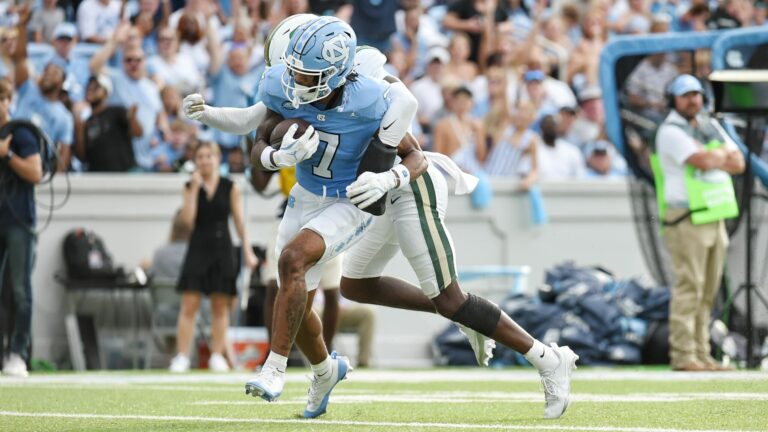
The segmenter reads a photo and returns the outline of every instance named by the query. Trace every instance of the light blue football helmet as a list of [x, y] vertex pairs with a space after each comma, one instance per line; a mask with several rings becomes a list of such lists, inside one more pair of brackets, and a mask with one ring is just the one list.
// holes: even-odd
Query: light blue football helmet
[[[291, 38], [285, 53], [286, 70], [281, 80], [286, 97], [291, 101], [294, 107], [323, 99], [346, 82], [346, 78], [353, 68], [356, 45], [356, 36], [350, 25], [339, 19], [334, 17], [322, 16], [305, 23], [296, 30]], [[316, 84], [310, 87], [297, 84], [294, 78], [296, 73], [316, 77]]]

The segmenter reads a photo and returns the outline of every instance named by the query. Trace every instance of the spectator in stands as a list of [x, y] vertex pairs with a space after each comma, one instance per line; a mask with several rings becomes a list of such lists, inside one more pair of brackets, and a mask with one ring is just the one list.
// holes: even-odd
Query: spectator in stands
[[[575, 45], [566, 32], [565, 22], [562, 16], [556, 14], [552, 14], [545, 18], [542, 24], [542, 35], [548, 42], [552, 44], [564, 53], [567, 57], [572, 51]], [[559, 58], [553, 58], [552, 60], [559, 61]]]
[[678, 73], [677, 67], [670, 61], [666, 53], [661, 53], [646, 56], [629, 76], [625, 88], [628, 105], [636, 110], [641, 114], [657, 122], [661, 121], [667, 109], [667, 101], [665, 93], [668, 84]]
[[444, 105], [444, 101], [442, 96], [440, 83], [443, 77], [445, 66], [450, 61], [450, 56], [444, 48], [440, 47], [432, 47], [427, 54], [427, 59], [426, 74], [412, 84], [411, 91], [419, 103], [417, 114], [419, 122], [426, 132], [429, 132], [436, 119], [437, 114]]
[[167, 27], [168, 21], [171, 11], [170, 1], [166, 0], [162, 1], [162, 8], [159, 0], [139, 0], [139, 9], [135, 14], [130, 17], [131, 24], [139, 30], [143, 38], [143, 47], [146, 53], [150, 55], [157, 53], [158, 45], [158, 34], [161, 28]]
[[[272, 8], [269, 15], [270, 27], [273, 28], [284, 19], [290, 16], [297, 14], [310, 13], [309, 3], [308, 0], [284, 0], [277, 4], [278, 8]], [[358, 44], [359, 46], [359, 39]]]
[[[483, 65], [487, 56], [488, 48], [494, 46], [491, 39], [496, 29], [496, 24], [507, 20], [507, 15], [499, 0], [458, 0], [450, 4], [442, 24], [446, 30], [463, 32], [469, 35], [470, 41], [470, 60], [479, 64]], [[481, 49], [483, 38], [488, 46]]]
[[601, 89], [596, 86], [591, 86], [582, 90], [579, 94], [579, 108], [577, 116], [569, 128], [566, 135], [564, 135], [564, 139], [582, 149], [584, 144], [596, 140], [600, 134], [604, 127], [605, 119], [605, 115]]
[[208, 73], [212, 67], [217, 67], [213, 63], [220, 60], [213, 58], [214, 53], [214, 49], [220, 49], [218, 37], [219, 25], [212, 24], [217, 21], [214, 16], [206, 20], [199, 19], [197, 15], [190, 13], [184, 13], [179, 19], [177, 26], [177, 33], [180, 44], [178, 50], [178, 54], [183, 57], [188, 57], [192, 59], [199, 73], [204, 74]]
[[235, 253], [229, 233], [229, 219], [231, 214], [237, 232], [242, 242], [245, 267], [252, 270], [257, 262], [249, 241], [243, 218], [243, 210], [239, 189], [235, 183], [219, 175], [221, 153], [215, 143], [205, 142], [198, 145], [195, 155], [196, 170], [192, 174], [184, 189], [181, 216], [193, 229], [177, 288], [182, 295], [177, 334], [177, 354], [170, 363], [171, 372], [185, 372], [191, 367], [188, 355], [194, 330], [194, 325], [202, 294], [210, 296], [212, 308], [212, 340], [209, 367], [212, 371], [223, 372], [229, 370], [229, 366], [223, 356], [225, 350], [226, 332], [229, 325], [229, 312], [233, 297], [237, 295], [236, 282], [238, 271]]
[[18, 94], [18, 101], [14, 115], [15, 118], [29, 120], [43, 130], [59, 148], [59, 171], [66, 171], [69, 167], [74, 131], [74, 123], [72, 115], [60, 100], [62, 89], [66, 76], [66, 65], [54, 59], [47, 64], [38, 82], [30, 78], [30, 71], [27, 58], [27, 34], [26, 30], [30, 16], [28, 8], [22, 8], [19, 13], [18, 32], [18, 40], [14, 57], [15, 63], [15, 77]]
[[122, 11], [121, 0], [83, 0], [78, 7], [77, 16], [77, 24], [82, 41], [90, 43], [95, 43], [102, 44], [108, 41], [111, 34], [115, 32], [120, 21]]
[[57, 6], [57, 0], [43, 0], [42, 8], [37, 9], [33, 14], [29, 29], [33, 34], [32, 41], [39, 43], [51, 43], [53, 40], [53, 34], [56, 27], [63, 22], [65, 18], [63, 10]]
[[390, 38], [396, 32], [395, 13], [399, 7], [399, 0], [351, 0], [352, 8], [352, 12], [350, 20], [350, 24], [357, 36], [357, 41], [358, 45], [367, 45], [375, 47], [384, 53], [390, 52], [391, 44]]
[[753, 18], [755, 26], [765, 26], [768, 22], [768, 4], [763, 0], [759, 0], [755, 2], [754, 9], [754, 16]]
[[538, 180], [538, 163], [537, 150], [540, 145], [541, 139], [537, 133], [528, 128], [534, 122], [535, 110], [532, 105], [524, 103], [515, 108], [511, 113], [512, 122], [510, 126], [506, 128], [490, 150], [484, 166], [488, 175], [513, 178], [520, 181], [519, 186], [521, 190], [527, 190]]
[[327, 16], [334, 16], [341, 19], [346, 22], [350, 21], [353, 7], [348, 0], [309, 0], [309, 12], [316, 15]]
[[[213, 90], [215, 106], [245, 108], [249, 106], [249, 99], [252, 95], [244, 93], [243, 89], [255, 89], [263, 71], [261, 68], [252, 70], [249, 69], [249, 54], [245, 48], [235, 46], [228, 54], [226, 64], [221, 65], [218, 69], [211, 69], [210, 83]], [[238, 146], [241, 140], [241, 136], [221, 132], [217, 128], [214, 132], [214, 138], [221, 147], [225, 155], [232, 149]]]
[[15, 82], [14, 74], [15, 64], [13, 57], [14, 57], [17, 48], [18, 40], [18, 30], [14, 27], [0, 27], [0, 78], [7, 78], [11, 83]]
[[418, 5], [405, 11], [403, 21], [403, 29], [392, 35], [392, 41], [393, 51], [401, 51], [404, 55], [404, 62], [401, 77], [408, 83], [414, 79], [420, 77], [425, 73], [428, 51], [430, 46], [424, 31], [421, 30], [421, 19], [423, 16], [423, 9]]
[[579, 179], [585, 177], [585, 162], [581, 152], [573, 145], [560, 138], [557, 137], [558, 126], [554, 115], [545, 115], [541, 121], [541, 141], [537, 150], [537, 158], [539, 178], [543, 181], [562, 181], [575, 179]]
[[582, 34], [581, 40], [574, 51], [570, 56], [567, 71], [567, 81], [573, 88], [580, 89], [589, 85], [598, 85], [599, 58], [607, 38], [607, 32], [604, 13], [599, 9], [595, 8], [590, 10], [584, 15], [581, 26]]
[[627, 175], [627, 166], [623, 159], [613, 147], [612, 144], [601, 135], [601, 137], [591, 142], [585, 144], [584, 151], [587, 167], [586, 175], [590, 178], [608, 178], [623, 177]]
[[460, 81], [469, 86], [478, 75], [479, 71], [477, 64], [469, 60], [470, 50], [470, 40], [466, 33], [456, 32], [451, 39], [448, 49], [451, 58], [445, 67], [445, 74], [457, 77]]
[[[149, 171], [152, 167], [151, 148], [157, 144], [155, 134], [158, 130], [165, 136], [169, 134], [169, 129], [160, 98], [158, 89], [154, 82], [145, 76], [145, 61], [143, 49], [139, 46], [134, 44], [126, 44], [131, 28], [130, 24], [122, 23], [113, 35], [91, 59], [90, 67], [92, 75], [107, 74], [112, 80], [114, 93], [110, 95], [110, 103], [126, 107], [137, 106], [137, 118], [142, 127], [143, 135], [133, 139], [134, 155], [138, 166]], [[122, 69], [105, 68], [106, 61], [117, 52], [119, 45], [125, 45], [122, 50]]]
[[745, 165], [742, 153], [728, 137], [719, 133], [713, 126], [714, 122], [702, 109], [704, 88], [696, 78], [690, 75], [680, 75], [674, 79], [669, 88], [672, 110], [658, 129], [655, 141], [660, 171], [655, 173], [657, 181], [663, 179], [664, 196], [659, 201], [660, 219], [664, 224], [664, 235], [672, 262], [676, 280], [671, 292], [669, 319], [670, 332], [669, 337], [671, 366], [675, 370], [692, 371], [721, 370], [711, 355], [709, 329], [713, 304], [719, 289], [729, 241], [724, 219], [738, 216], [738, 206], [730, 176], [744, 172]]
[[650, 5], [648, 0], [628, 0], [628, 9], [623, 13], [614, 21], [609, 25], [609, 29], [620, 34], [644, 34], [649, 32], [651, 22]]
[[89, 118], [83, 122], [80, 112], [75, 111], [76, 137], [75, 153], [81, 162], [87, 163], [89, 172], [125, 172], [136, 168], [131, 137], [140, 137], [143, 133], [141, 124], [137, 120], [137, 105], [132, 105], [127, 109], [121, 106], [109, 106], [107, 101], [113, 90], [112, 80], [107, 75], [98, 75], [90, 77], [86, 90], [86, 100], [92, 110]]
[[464, 170], [468, 172], [473, 172], [481, 169], [481, 164], [485, 159], [486, 155], [485, 136], [481, 121], [469, 115], [473, 105], [472, 92], [466, 87], [462, 86], [453, 91], [449, 108], [449, 114], [435, 125], [433, 136], [433, 151], [444, 154], [450, 157]]
[[[34, 262], [36, 237], [34, 231], [36, 223], [34, 185], [40, 182], [43, 174], [41, 166], [40, 144], [32, 132], [25, 128], [18, 128], [14, 132], [0, 139], [0, 171], [0, 190], [4, 191], [3, 203], [0, 207], [0, 289], [4, 283], [6, 268], [9, 274], [10, 287], [16, 312], [10, 342], [10, 353], [3, 366], [3, 374], [24, 377], [28, 375], [26, 363], [31, 345], [32, 303], [32, 273]], [[0, 128], [10, 121], [10, 110], [13, 94], [13, 85], [8, 81], [0, 78]]]
[[705, 4], [699, 3], [697, 4], [692, 4], [690, 8], [683, 14], [680, 17], [677, 24], [677, 29], [680, 31], [693, 31], [700, 32], [709, 31], [707, 23], [710, 17], [710, 12], [709, 7]]
[[170, 133], [168, 139], [160, 143], [152, 149], [151, 154], [153, 162], [153, 170], [160, 172], [174, 172], [179, 169], [182, 159], [184, 159], [187, 152], [187, 146], [194, 140], [194, 132], [195, 126], [187, 123], [179, 118], [170, 122]]
[[157, 54], [150, 57], [147, 62], [147, 71], [152, 80], [161, 88], [169, 85], [178, 88], [183, 94], [191, 94], [202, 90], [204, 85], [204, 77], [198, 70], [196, 65], [190, 56], [180, 55], [178, 51], [179, 47], [176, 31], [169, 27], [164, 27], [158, 31], [157, 42]]
[[718, 6], [712, 14], [707, 22], [707, 25], [710, 30], [733, 29], [738, 28], [742, 26], [740, 12], [742, 0], [721, 0]]

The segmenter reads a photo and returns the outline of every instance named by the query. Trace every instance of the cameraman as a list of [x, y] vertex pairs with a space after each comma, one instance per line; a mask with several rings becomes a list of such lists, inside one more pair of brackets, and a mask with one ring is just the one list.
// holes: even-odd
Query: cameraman
[[[34, 192], [34, 185], [40, 182], [43, 176], [40, 152], [40, 143], [32, 131], [26, 128], [17, 128], [14, 132], [0, 139], [0, 288], [2, 288], [5, 268], [9, 270], [12, 295], [16, 313], [11, 341], [10, 354], [2, 369], [4, 374], [18, 376], [28, 376], [25, 360], [29, 351], [31, 339], [32, 303], [32, 294], [31, 281], [36, 237], [34, 230], [36, 220]], [[4, 126], [10, 121], [9, 110], [13, 93], [13, 87], [6, 79], [0, 79], [0, 127]]]
[[656, 137], [656, 144], [660, 173], [656, 173], [657, 187], [661, 187], [659, 180], [663, 179], [664, 197], [659, 199], [660, 219], [665, 224], [664, 235], [671, 258], [676, 281], [671, 293], [669, 317], [669, 337], [671, 365], [674, 370], [691, 371], [723, 370], [711, 356], [709, 328], [713, 304], [720, 284], [729, 241], [723, 220], [738, 216], [738, 206], [730, 176], [744, 172], [744, 158], [734, 143], [718, 131], [713, 120], [704, 113], [704, 90], [700, 81], [693, 76], [684, 74], [677, 77], [670, 84], [668, 94], [671, 111], [659, 128]]

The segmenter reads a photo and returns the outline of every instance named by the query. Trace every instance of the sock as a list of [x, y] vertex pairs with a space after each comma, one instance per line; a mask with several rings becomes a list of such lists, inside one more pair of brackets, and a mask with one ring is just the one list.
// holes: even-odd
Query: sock
[[525, 358], [539, 371], [552, 369], [559, 365], [560, 360], [551, 347], [545, 345], [534, 338], [534, 343], [532, 347], [528, 352], [524, 354]]
[[329, 355], [323, 361], [317, 364], [310, 365], [315, 376], [323, 380], [329, 379], [331, 370], [331, 359]]
[[267, 367], [272, 368], [284, 373], [286, 371], [288, 359], [286, 356], [283, 356], [272, 351], [271, 350], [264, 364], [264, 367], [267, 368]]

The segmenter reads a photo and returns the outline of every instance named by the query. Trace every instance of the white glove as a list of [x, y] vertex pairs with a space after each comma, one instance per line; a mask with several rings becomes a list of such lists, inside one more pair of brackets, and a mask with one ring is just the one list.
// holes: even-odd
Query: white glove
[[184, 115], [191, 120], [200, 121], [205, 111], [206, 107], [204, 98], [199, 94], [195, 93], [186, 96], [183, 100], [182, 107]]
[[293, 137], [299, 125], [293, 124], [286, 132], [283, 137], [280, 149], [274, 152], [272, 156], [275, 165], [279, 167], [289, 167], [297, 164], [312, 157], [319, 145], [319, 135], [312, 126], [308, 127], [302, 136], [298, 138]]
[[390, 190], [396, 187], [398, 179], [393, 171], [389, 170], [381, 173], [365, 172], [358, 177], [354, 182], [347, 186], [346, 191], [350, 201], [360, 209], [364, 209], [376, 202]]

